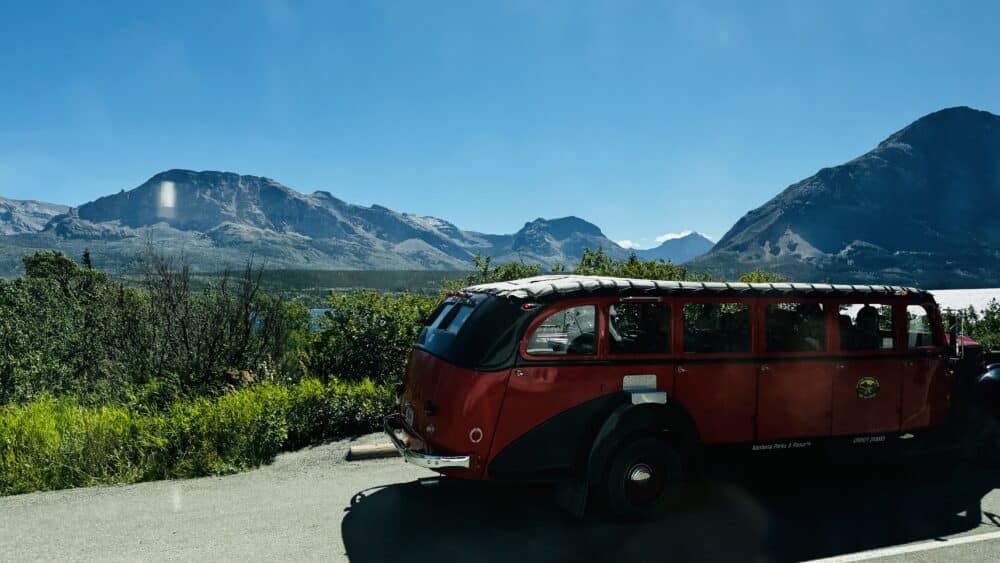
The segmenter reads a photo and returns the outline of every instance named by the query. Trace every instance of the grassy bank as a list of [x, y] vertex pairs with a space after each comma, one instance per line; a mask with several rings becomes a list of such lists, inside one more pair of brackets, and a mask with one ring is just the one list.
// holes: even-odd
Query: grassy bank
[[285, 386], [266, 383], [215, 398], [202, 398], [174, 403], [164, 411], [140, 411], [118, 406], [86, 407], [69, 397], [57, 399], [46, 397], [24, 405], [11, 404], [0, 407], [0, 495], [76, 487], [228, 473], [255, 467], [272, 460], [277, 453], [329, 439], [340, 438], [377, 429], [381, 415], [393, 408], [392, 389], [365, 381], [353, 383], [307, 379], [295, 385]]

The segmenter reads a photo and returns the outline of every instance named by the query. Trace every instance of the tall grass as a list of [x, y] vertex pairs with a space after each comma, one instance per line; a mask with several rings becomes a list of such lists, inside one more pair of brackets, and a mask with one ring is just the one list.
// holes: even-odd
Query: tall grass
[[394, 398], [390, 388], [369, 382], [345, 383], [335, 380], [325, 384], [312, 378], [290, 386], [262, 384], [215, 398], [201, 398], [173, 404], [164, 411], [138, 411], [116, 406], [86, 407], [70, 397], [44, 397], [29, 404], [0, 406], [0, 495], [85, 486], [228, 473], [255, 467], [272, 460], [278, 452], [326, 440], [371, 431], [378, 427], [381, 415], [391, 409]]

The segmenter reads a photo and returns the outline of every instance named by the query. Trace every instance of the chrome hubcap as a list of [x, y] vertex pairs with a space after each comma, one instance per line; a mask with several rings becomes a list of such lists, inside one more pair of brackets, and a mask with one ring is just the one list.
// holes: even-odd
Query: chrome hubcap
[[643, 484], [649, 481], [652, 476], [652, 470], [647, 464], [638, 464], [631, 469], [629, 473], [629, 480], [636, 483], [641, 483]]

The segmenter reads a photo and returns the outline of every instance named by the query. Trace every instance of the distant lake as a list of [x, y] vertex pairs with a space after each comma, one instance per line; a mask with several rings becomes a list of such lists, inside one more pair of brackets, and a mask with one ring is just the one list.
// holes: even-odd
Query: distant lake
[[314, 308], [316, 309], [309, 309], [310, 315], [309, 331], [314, 332], [318, 332], [320, 329], [320, 322], [325, 313], [331, 309], [327, 308]]

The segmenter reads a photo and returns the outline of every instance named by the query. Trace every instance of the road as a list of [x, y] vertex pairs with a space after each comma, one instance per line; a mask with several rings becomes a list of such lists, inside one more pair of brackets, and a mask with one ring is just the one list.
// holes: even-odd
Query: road
[[[672, 514], [656, 522], [629, 525], [614, 521], [600, 509], [592, 509], [581, 523], [571, 519], [553, 505], [550, 491], [543, 486], [491, 486], [434, 479], [431, 472], [403, 464], [399, 459], [344, 462], [348, 442], [340, 442], [279, 456], [273, 464], [255, 471], [231, 476], [30, 494], [0, 499], [0, 559], [15, 561], [162, 561], [172, 560], [251, 561], [267, 560], [336, 561], [526, 561], [612, 560], [785, 561], [845, 556], [875, 549], [898, 550], [851, 557], [863, 560], [883, 554], [886, 561], [979, 561], [1000, 558], [1000, 474], [976, 467], [944, 465], [921, 480], [900, 481], [897, 471], [880, 467], [791, 467], [691, 485]], [[941, 539], [993, 533], [997, 539], [951, 545]], [[380, 438], [371, 435], [360, 440], [369, 443]]]

